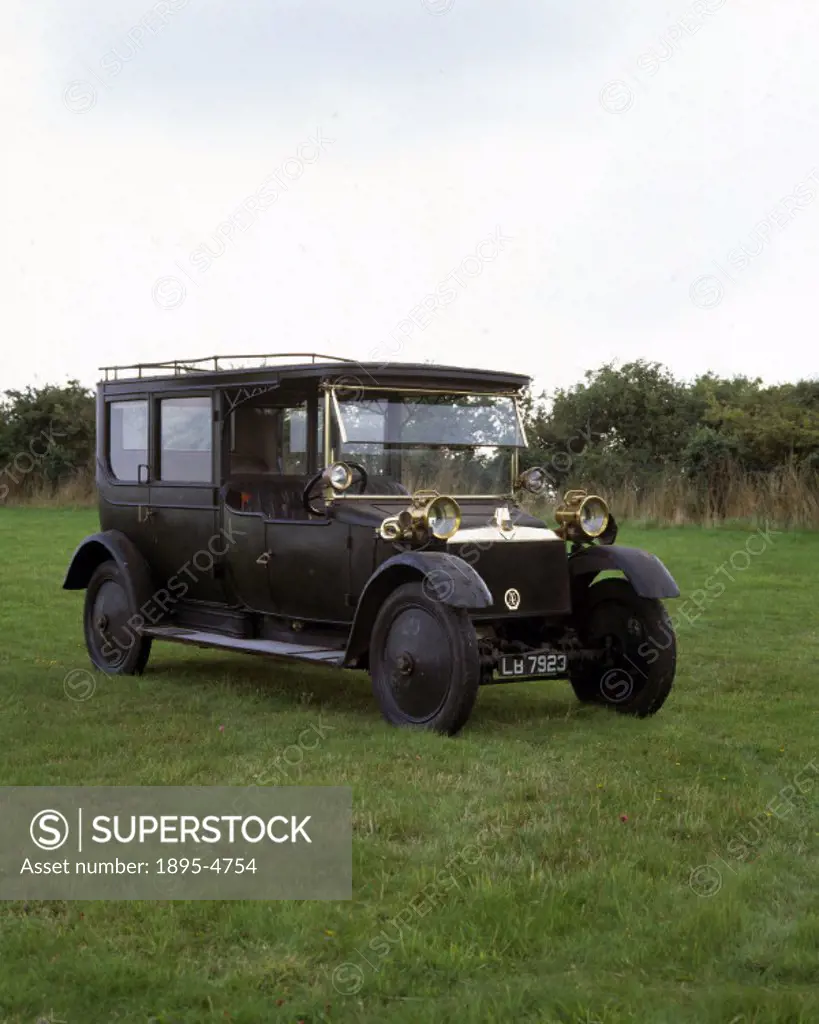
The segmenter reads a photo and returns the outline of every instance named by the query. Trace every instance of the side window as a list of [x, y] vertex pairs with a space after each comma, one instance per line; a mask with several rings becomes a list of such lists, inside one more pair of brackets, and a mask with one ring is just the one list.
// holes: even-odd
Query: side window
[[232, 474], [243, 474], [304, 475], [308, 472], [307, 427], [308, 417], [306, 403], [290, 406], [242, 406], [232, 411], [230, 423], [230, 470]]
[[109, 461], [114, 477], [120, 481], [133, 482], [138, 480], [138, 466], [148, 463], [148, 403], [144, 400], [128, 400], [109, 403]]
[[283, 469], [283, 473], [298, 475], [307, 473], [307, 411], [305, 406], [294, 408], [289, 408], [282, 410], [281, 430], [281, 449]]
[[213, 429], [212, 406], [210, 397], [164, 399], [160, 403], [160, 463], [159, 478], [164, 481], [212, 483], [212, 439]]

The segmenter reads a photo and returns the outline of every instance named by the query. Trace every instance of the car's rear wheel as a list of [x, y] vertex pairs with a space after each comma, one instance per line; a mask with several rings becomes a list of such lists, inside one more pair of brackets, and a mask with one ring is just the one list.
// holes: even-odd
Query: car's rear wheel
[[452, 735], [459, 731], [468, 720], [477, 695], [480, 678], [480, 660], [475, 630], [465, 610], [446, 605], [427, 592], [419, 581], [402, 585], [390, 594], [382, 606], [373, 628], [370, 652], [370, 672], [375, 696], [386, 720], [395, 725], [428, 729]]
[[142, 674], [149, 657], [152, 641], [138, 632], [131, 623], [138, 614], [122, 571], [112, 559], [98, 566], [91, 577], [86, 592], [84, 611], [84, 629], [86, 644], [92, 663], [107, 674], [128, 675]]
[[676, 664], [676, 637], [668, 614], [659, 600], [640, 597], [628, 581], [621, 579], [605, 579], [591, 586], [581, 604], [576, 625], [584, 646], [604, 649], [607, 653], [598, 661], [582, 664], [571, 671], [570, 680], [576, 695], [582, 702], [604, 704], [622, 713], [643, 717], [656, 713], [664, 703], [672, 687]]

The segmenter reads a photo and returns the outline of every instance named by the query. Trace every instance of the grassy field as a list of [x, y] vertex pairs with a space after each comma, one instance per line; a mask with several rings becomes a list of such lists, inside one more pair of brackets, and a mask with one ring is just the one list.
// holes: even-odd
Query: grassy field
[[[365, 675], [288, 667], [255, 658], [157, 644], [142, 679], [97, 679], [96, 691], [81, 701], [72, 672], [89, 667], [81, 636], [82, 595], [60, 591], [62, 577], [74, 545], [97, 525], [93, 511], [0, 509], [0, 785], [340, 784], [354, 787], [353, 902], [6, 902], [0, 910], [0, 1019], [5, 1022], [188, 1024], [194, 1022], [570, 1022], [580, 1024], [815, 1024], [819, 1019], [819, 718], [819, 534], [708, 531], [696, 528], [624, 530], [620, 540], [658, 553], [677, 578], [686, 601], [669, 602], [680, 615], [678, 677], [669, 702], [655, 719], [639, 721], [577, 704], [566, 683], [536, 683], [484, 689], [468, 727], [455, 739], [396, 731], [381, 722]], [[297, 738], [312, 723], [325, 735], [318, 747], [297, 757]], [[453, 882], [422, 895], [443, 871]], [[725, 593], [705, 585], [716, 573]]]

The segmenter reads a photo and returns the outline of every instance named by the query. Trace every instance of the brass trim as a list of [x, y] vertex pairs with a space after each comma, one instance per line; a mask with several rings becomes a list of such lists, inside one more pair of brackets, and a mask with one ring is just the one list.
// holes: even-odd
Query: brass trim
[[520, 408], [518, 398], [516, 395], [514, 399], [514, 404], [517, 417], [518, 425], [523, 443], [523, 447], [528, 448], [528, 441]]
[[330, 394], [339, 428], [340, 439], [342, 445], [349, 443], [344, 422], [339, 406], [335, 388], [330, 390]]
[[[412, 495], [393, 494], [380, 495], [376, 494], [352, 495], [345, 494], [336, 496], [336, 500], [343, 501], [379, 501], [388, 500], [406, 502], [411, 499]], [[479, 495], [450, 493], [445, 495], [456, 500], [464, 499], [470, 500], [515, 501], [515, 493], [489, 494], [483, 494]]]
[[331, 411], [330, 396], [329, 392], [325, 392], [324, 401], [324, 446], [323, 459], [325, 465], [332, 464], [334, 460], [334, 455], [331, 451]]

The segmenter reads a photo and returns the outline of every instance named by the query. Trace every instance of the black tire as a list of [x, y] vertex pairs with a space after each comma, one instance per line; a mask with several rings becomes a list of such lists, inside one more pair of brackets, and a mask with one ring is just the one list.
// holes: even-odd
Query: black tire
[[84, 633], [89, 656], [95, 667], [110, 675], [141, 675], [149, 658], [152, 640], [138, 633], [128, 622], [138, 613], [123, 573], [113, 560], [101, 563], [94, 572], [87, 586], [84, 609]]
[[610, 643], [609, 656], [604, 660], [572, 669], [570, 680], [576, 696], [582, 702], [606, 705], [621, 713], [642, 717], [654, 714], [662, 707], [672, 687], [676, 665], [676, 637], [668, 614], [660, 600], [639, 597], [628, 581], [621, 579], [606, 579], [590, 586], [580, 607], [577, 629], [584, 646], [595, 647]]
[[474, 705], [480, 683], [480, 661], [476, 633], [465, 609], [454, 608], [435, 599], [419, 581], [398, 586], [382, 605], [372, 631], [369, 662], [374, 694], [385, 719], [393, 725], [428, 729], [451, 735], [457, 733], [467, 721]]

